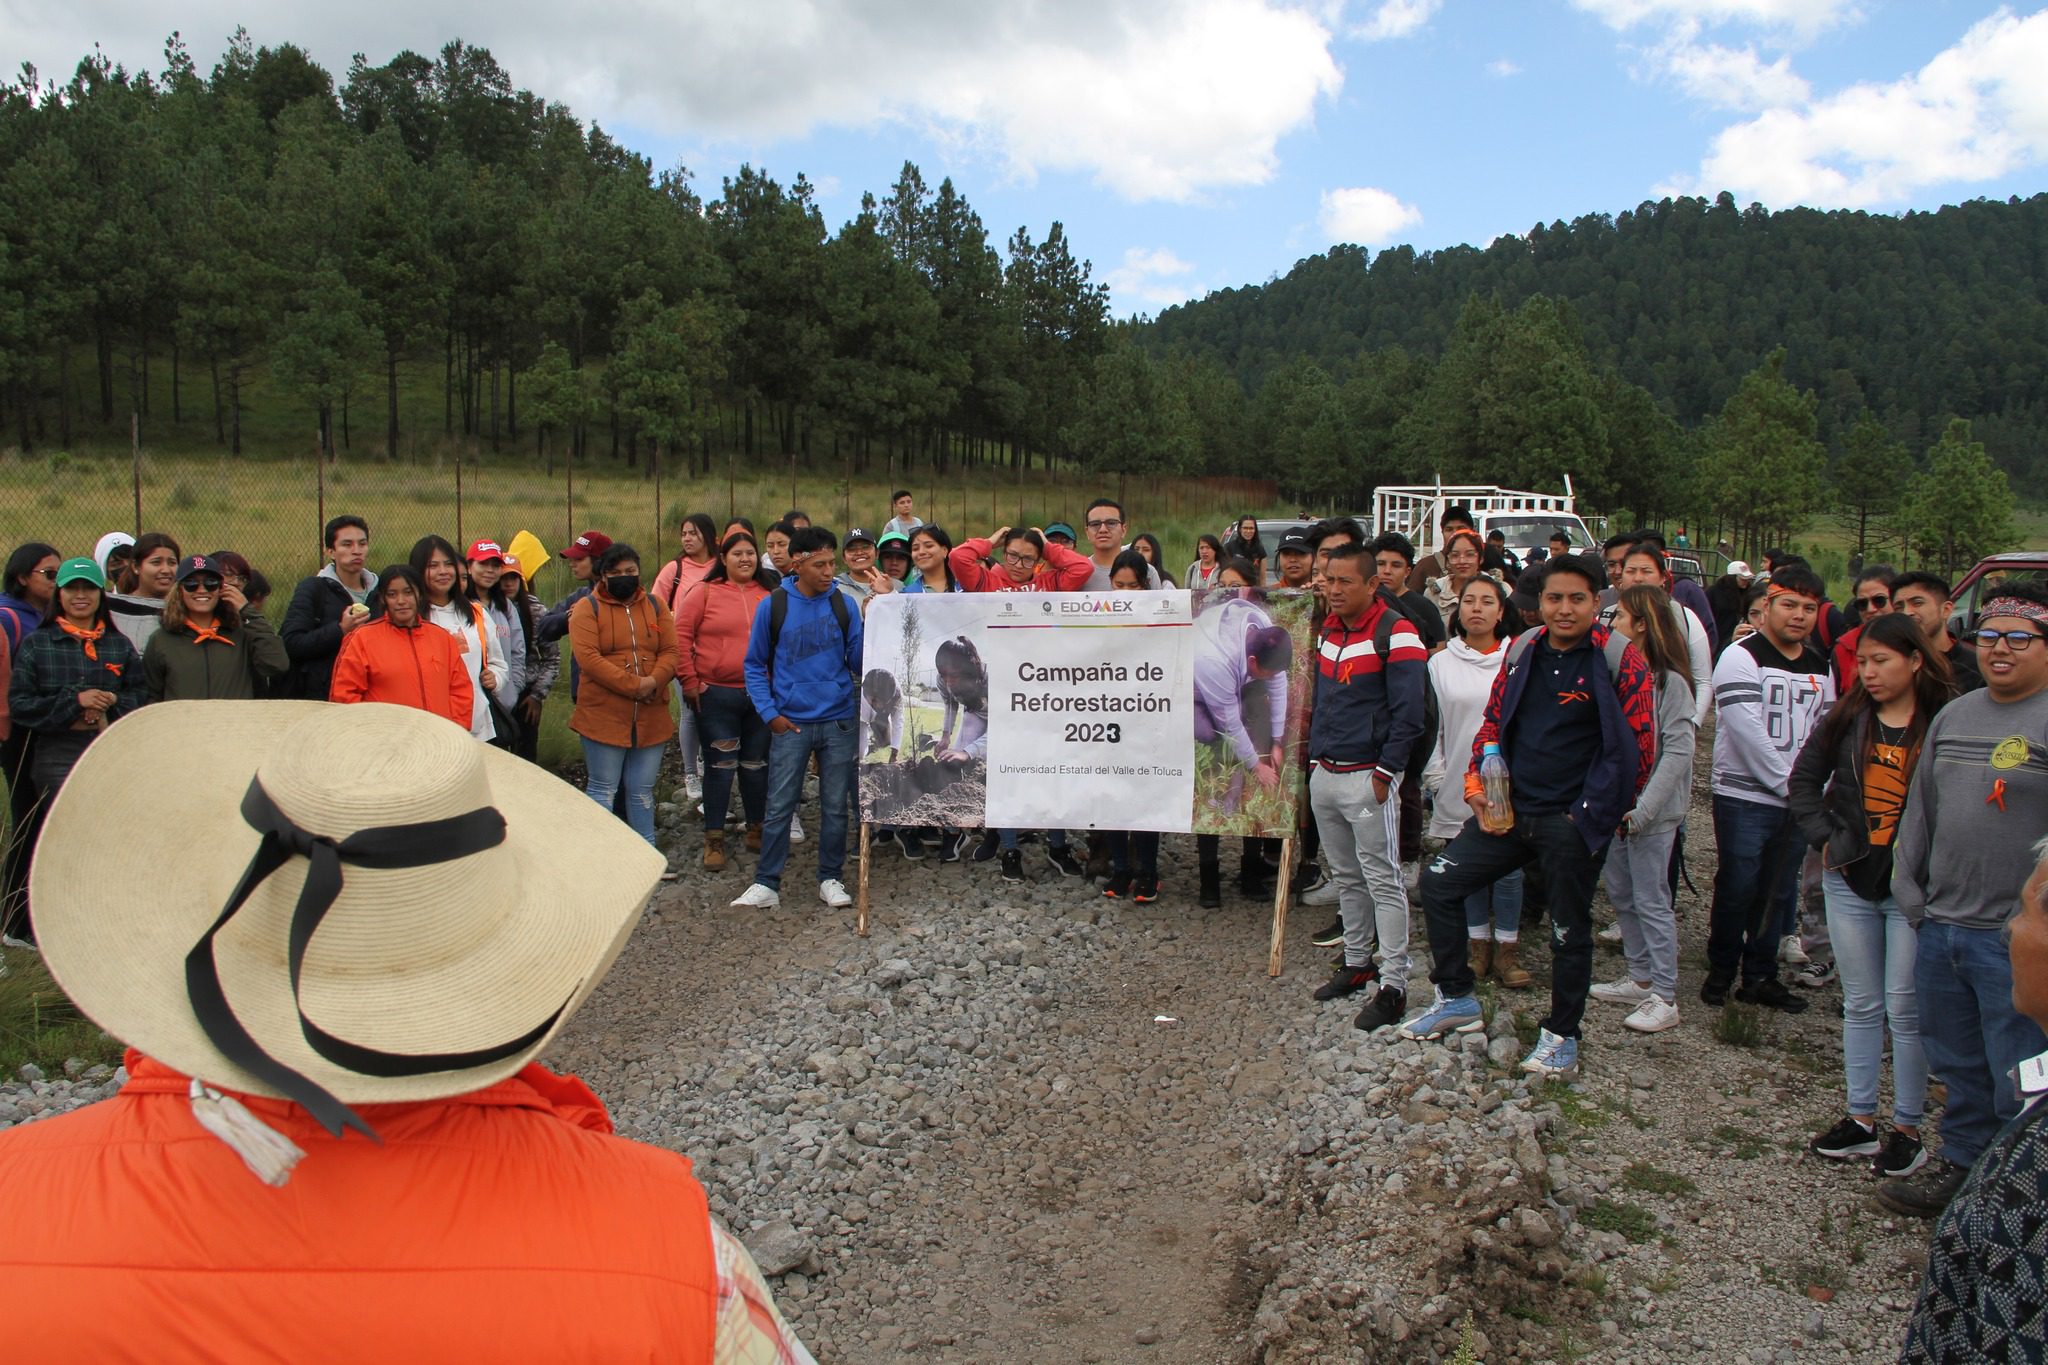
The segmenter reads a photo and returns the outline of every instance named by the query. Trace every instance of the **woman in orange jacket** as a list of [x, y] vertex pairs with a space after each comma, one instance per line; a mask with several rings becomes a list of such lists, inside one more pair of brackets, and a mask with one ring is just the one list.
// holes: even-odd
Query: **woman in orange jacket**
[[336, 703], [382, 702], [405, 706], [441, 715], [468, 729], [473, 705], [472, 685], [452, 635], [422, 617], [425, 588], [420, 575], [407, 564], [390, 565], [380, 577], [370, 604], [362, 609], [378, 612], [377, 618], [348, 633], [334, 665], [329, 700]]
[[609, 810], [620, 787], [625, 789], [627, 822], [651, 845], [656, 845], [653, 790], [666, 744], [677, 730], [667, 706], [667, 690], [678, 669], [675, 624], [667, 606], [641, 588], [639, 555], [631, 545], [615, 543], [600, 556], [593, 574], [594, 592], [573, 608], [568, 626], [572, 652], [583, 677], [569, 727], [581, 737], [587, 769], [586, 794]]

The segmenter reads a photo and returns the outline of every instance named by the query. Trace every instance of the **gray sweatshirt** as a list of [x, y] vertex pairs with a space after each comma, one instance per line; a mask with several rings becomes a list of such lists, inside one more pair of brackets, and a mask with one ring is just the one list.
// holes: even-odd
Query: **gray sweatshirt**
[[1893, 894], [1909, 920], [1917, 925], [1924, 916], [1968, 928], [2000, 929], [2018, 906], [2019, 892], [2035, 867], [2034, 844], [2048, 829], [2048, 689], [2018, 702], [2001, 703], [1983, 689], [1952, 701], [1934, 720], [1916, 763], [1894, 845]]
[[1694, 693], [1676, 673], [1666, 673], [1657, 681], [1658, 716], [1657, 759], [1630, 815], [1634, 835], [1656, 834], [1679, 828], [1688, 810], [1694, 771], [1698, 725]]

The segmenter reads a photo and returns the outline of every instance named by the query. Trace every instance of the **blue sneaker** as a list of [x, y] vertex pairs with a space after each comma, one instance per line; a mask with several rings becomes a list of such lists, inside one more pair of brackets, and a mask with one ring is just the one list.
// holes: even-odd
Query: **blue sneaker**
[[1474, 996], [1446, 997], [1439, 987], [1435, 993], [1435, 1002], [1426, 1012], [1402, 1025], [1400, 1031], [1402, 1037], [1415, 1040], [1435, 1039], [1453, 1033], [1467, 1033], [1482, 1029], [1484, 1024], [1478, 1000]]
[[1578, 1071], [1578, 1040], [1562, 1037], [1545, 1029], [1540, 1031], [1539, 1041], [1529, 1055], [1519, 1066], [1522, 1071], [1544, 1079], [1564, 1078]]

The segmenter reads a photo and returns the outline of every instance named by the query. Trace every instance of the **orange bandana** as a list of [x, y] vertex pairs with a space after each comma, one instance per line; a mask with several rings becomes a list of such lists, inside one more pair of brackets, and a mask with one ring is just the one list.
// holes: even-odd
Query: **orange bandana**
[[89, 630], [77, 627], [67, 619], [60, 616], [56, 619], [59, 626], [65, 633], [83, 641], [83, 653], [88, 660], [98, 661], [96, 642], [105, 632], [105, 626], [97, 626]]
[[211, 641], [219, 642], [234, 648], [234, 640], [213, 627], [202, 627], [188, 620], [186, 624], [193, 634], [194, 644], [201, 644]]

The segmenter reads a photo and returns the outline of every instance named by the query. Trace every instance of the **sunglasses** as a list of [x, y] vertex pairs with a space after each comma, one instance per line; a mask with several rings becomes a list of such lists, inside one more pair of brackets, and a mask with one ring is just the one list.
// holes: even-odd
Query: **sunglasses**
[[1891, 599], [1887, 594], [1869, 597], [1860, 597], [1856, 599], [1858, 606], [1867, 610], [1877, 610], [1886, 608], [1890, 605]]
[[31, 571], [31, 575], [54, 581], [57, 575], [58, 570], [54, 568], [38, 568]]
[[1999, 631], [1991, 629], [1983, 629], [1972, 633], [1981, 651], [1991, 649], [2002, 639], [2013, 652], [2023, 652], [2042, 637], [2041, 633], [2028, 630]]
[[222, 587], [222, 581], [219, 577], [202, 576], [186, 580], [181, 586], [184, 590], [199, 593], [218, 593]]

